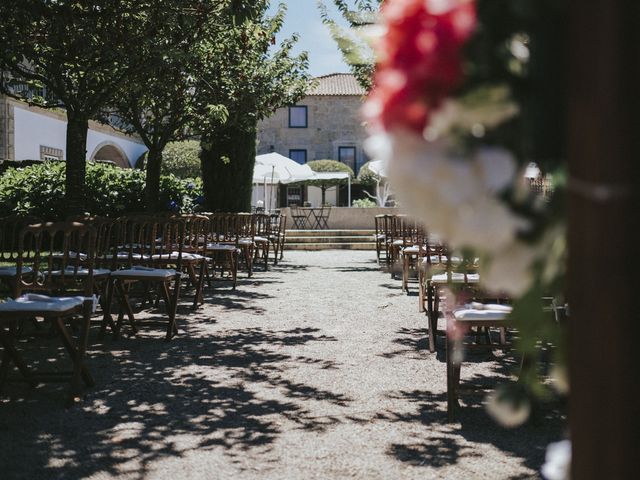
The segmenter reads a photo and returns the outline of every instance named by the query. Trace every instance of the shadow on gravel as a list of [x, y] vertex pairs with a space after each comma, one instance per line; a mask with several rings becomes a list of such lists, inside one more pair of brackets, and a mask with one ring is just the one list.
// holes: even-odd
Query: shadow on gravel
[[[422, 439], [416, 434], [409, 443], [392, 443], [387, 450], [387, 454], [399, 461], [414, 465], [435, 468], [443, 467], [458, 463], [462, 458], [480, 457], [473, 444], [489, 444], [520, 459], [523, 465], [535, 471], [539, 471], [543, 462], [547, 444], [561, 437], [563, 421], [559, 404], [545, 404], [536, 408], [528, 422], [518, 428], [510, 429], [503, 428], [490, 418], [484, 406], [484, 394], [496, 388], [497, 384], [505, 379], [494, 376], [475, 375], [470, 381], [465, 381], [460, 393], [461, 405], [456, 414], [456, 422], [450, 424], [447, 419], [446, 402], [446, 393], [435, 394], [425, 391], [402, 391], [389, 395], [389, 398], [416, 405], [412, 411], [397, 412], [388, 410], [377, 415], [376, 421], [420, 423], [430, 430]], [[468, 392], [470, 387], [477, 390], [486, 387], [483, 391]]]
[[428, 347], [428, 328], [408, 328], [404, 327], [395, 332], [398, 337], [392, 340], [392, 344], [399, 346], [398, 349], [380, 354], [384, 358], [392, 358], [400, 356], [418, 359], [424, 358], [424, 356], [429, 354]]
[[[293, 427], [313, 431], [321, 431], [343, 420], [333, 417], [315, 418], [304, 404], [305, 400], [345, 406], [351, 401], [346, 396], [286, 379], [284, 375], [287, 369], [303, 364], [320, 369], [337, 369], [335, 362], [288, 354], [281, 347], [337, 340], [313, 328], [298, 328], [280, 331], [251, 328], [207, 338], [197, 338], [181, 335], [168, 344], [161, 341], [163, 329], [143, 329], [137, 338], [114, 341], [109, 338], [92, 346], [90, 366], [97, 383], [81, 404], [69, 410], [63, 409], [66, 388], [51, 385], [30, 389], [26, 385], [10, 384], [0, 398], [0, 433], [2, 478], [58, 478], [71, 479], [103, 474], [126, 474], [131, 478], [145, 478], [154, 462], [169, 457], [179, 457], [187, 450], [223, 449], [228, 456], [238, 458], [254, 450], [261, 452], [268, 451], [283, 429]], [[92, 330], [92, 342], [97, 332]]]

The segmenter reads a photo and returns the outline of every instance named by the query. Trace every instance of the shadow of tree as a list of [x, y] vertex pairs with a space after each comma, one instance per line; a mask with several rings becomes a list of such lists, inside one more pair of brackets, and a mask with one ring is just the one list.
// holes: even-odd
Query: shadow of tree
[[[152, 462], [167, 457], [179, 457], [189, 450], [221, 448], [233, 459], [252, 451], [267, 452], [280, 433], [287, 428], [322, 431], [343, 421], [335, 416], [314, 417], [308, 407], [308, 402], [319, 402], [344, 407], [352, 401], [347, 396], [287, 379], [284, 372], [301, 364], [322, 369], [336, 369], [338, 365], [330, 360], [287, 354], [285, 347], [337, 340], [313, 328], [298, 328], [280, 331], [249, 328], [226, 332], [212, 338], [179, 337], [169, 344], [162, 343], [162, 330], [149, 329], [133, 340], [105, 341], [94, 345], [90, 353], [92, 370], [98, 386], [89, 391], [82, 405], [66, 411], [62, 409], [66, 388], [49, 386], [32, 389], [20, 384], [9, 384], [1, 398], [0, 437], [3, 478], [82, 478], [103, 472], [116, 475], [124, 472], [135, 478], [143, 478]], [[35, 362], [48, 363], [47, 357]]]
[[385, 352], [379, 355], [384, 358], [391, 358], [400, 356], [419, 359], [424, 358], [424, 355], [429, 353], [428, 350], [428, 328], [410, 328], [404, 327], [395, 332], [399, 336], [391, 341], [392, 343], [399, 346], [399, 349], [389, 352]]

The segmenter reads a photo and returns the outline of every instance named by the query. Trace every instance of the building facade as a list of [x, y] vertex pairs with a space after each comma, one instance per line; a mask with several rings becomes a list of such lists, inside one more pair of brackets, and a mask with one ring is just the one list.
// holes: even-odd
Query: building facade
[[[356, 175], [362, 165], [369, 160], [362, 149], [366, 134], [361, 115], [361, 110], [366, 92], [351, 74], [337, 73], [316, 78], [316, 86], [309, 90], [306, 96], [294, 106], [278, 109], [271, 117], [260, 122], [258, 129], [258, 154], [277, 152], [300, 163], [305, 163], [312, 160], [329, 159], [341, 161], [351, 167]], [[283, 188], [280, 204], [285, 205], [293, 203], [303, 204], [306, 200], [313, 204], [319, 204], [320, 189], [315, 187], [304, 188], [294, 187]], [[337, 194], [337, 188], [327, 191], [328, 202], [336, 205], [339, 201]]]
[[[65, 111], [44, 109], [30, 106], [25, 103], [0, 94], [0, 160], [64, 160], [66, 156], [66, 129], [67, 121]], [[95, 122], [90, 122], [87, 138], [87, 160], [102, 160], [111, 161], [122, 167], [132, 167], [147, 149], [140, 139], [126, 135], [108, 126]]]

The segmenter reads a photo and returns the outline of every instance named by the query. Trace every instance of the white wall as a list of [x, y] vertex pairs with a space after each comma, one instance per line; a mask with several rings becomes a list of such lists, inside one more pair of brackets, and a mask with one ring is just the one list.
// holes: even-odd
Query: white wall
[[[307, 201], [309, 201], [313, 207], [317, 207], [321, 206], [322, 200], [322, 191], [320, 187], [313, 186], [309, 186], [307, 190]], [[335, 206], [337, 205], [337, 187], [334, 186], [327, 189], [325, 193], [325, 202]]]
[[268, 210], [270, 209], [272, 210], [278, 208], [278, 184], [273, 185], [267, 184], [265, 193], [265, 185], [254, 185], [252, 192], [252, 198], [251, 202], [252, 206], [256, 206], [258, 200], [264, 201], [264, 208]]
[[[40, 145], [62, 150], [66, 158], [66, 121], [61, 120], [16, 106], [14, 110], [14, 151], [16, 160], [40, 159]], [[107, 142], [117, 145], [124, 151], [130, 163], [134, 164], [137, 159], [147, 150], [144, 145], [118, 136], [96, 131], [90, 129], [87, 136], [87, 159], [91, 158], [98, 146]]]

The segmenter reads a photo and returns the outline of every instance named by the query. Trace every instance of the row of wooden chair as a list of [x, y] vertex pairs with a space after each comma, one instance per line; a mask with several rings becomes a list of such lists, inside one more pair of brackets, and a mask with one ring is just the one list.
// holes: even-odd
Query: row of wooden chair
[[[138, 290], [144, 303], [164, 301], [168, 320], [165, 339], [169, 340], [177, 333], [176, 320], [177, 304], [182, 291], [193, 290], [193, 307], [203, 302], [203, 289], [205, 281], [209, 285], [217, 269], [230, 277], [235, 289], [239, 262], [245, 264], [249, 277], [253, 274], [254, 258], [262, 259], [267, 269], [270, 247], [274, 248], [274, 264], [282, 257], [286, 219], [282, 215], [216, 213], [204, 215], [130, 215], [115, 219], [88, 217], [75, 217], [59, 223], [37, 223], [38, 219], [13, 217], [0, 219], [0, 283], [7, 287], [9, 300], [0, 304], [0, 339], [4, 348], [0, 369], [0, 386], [5, 382], [12, 362], [29, 382], [42, 381], [40, 372], [30, 372], [14, 345], [16, 332], [21, 321], [27, 318], [42, 317], [53, 322], [74, 363], [74, 371], [70, 377], [72, 398], [77, 398], [81, 376], [87, 384], [93, 383], [83, 360], [91, 314], [98, 304], [102, 307], [101, 335], [110, 327], [114, 337], [118, 337], [124, 321], [128, 320], [132, 332], [138, 332], [131, 296]], [[81, 313], [82, 325], [80, 336], [75, 341], [65, 322]], [[120, 307], [115, 318], [112, 314], [114, 303]]]
[[[506, 341], [506, 322], [511, 311], [510, 300], [504, 295], [489, 294], [480, 289], [477, 259], [466, 259], [451, 252], [447, 246], [426, 232], [414, 219], [402, 214], [383, 214], [375, 217], [377, 261], [391, 271], [392, 278], [402, 270], [401, 289], [408, 293], [411, 273], [418, 277], [418, 310], [426, 314], [429, 352], [434, 353], [437, 345], [438, 329], [438, 318], [445, 318], [447, 335], [446, 350], [447, 376], [447, 394], [449, 418], [453, 419], [457, 400], [462, 355], [459, 351], [461, 345], [460, 336], [454, 332], [471, 332], [476, 340], [484, 340], [483, 348], [505, 347]], [[492, 340], [491, 333], [495, 329], [500, 335], [497, 343]]]

